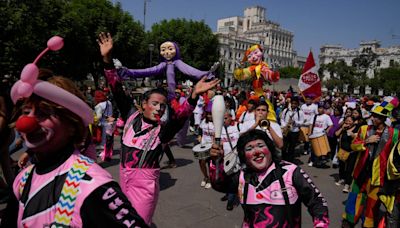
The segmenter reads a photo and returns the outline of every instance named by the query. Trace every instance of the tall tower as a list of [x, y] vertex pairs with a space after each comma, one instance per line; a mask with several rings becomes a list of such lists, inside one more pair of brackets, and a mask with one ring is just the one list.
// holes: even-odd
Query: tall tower
[[247, 7], [244, 11], [244, 19], [243, 30], [246, 31], [252, 29], [253, 25], [253, 24], [263, 22], [267, 19], [264, 18], [266, 18], [265, 13], [266, 15], [266, 10], [264, 7], [258, 6], [255, 6], [251, 7]]

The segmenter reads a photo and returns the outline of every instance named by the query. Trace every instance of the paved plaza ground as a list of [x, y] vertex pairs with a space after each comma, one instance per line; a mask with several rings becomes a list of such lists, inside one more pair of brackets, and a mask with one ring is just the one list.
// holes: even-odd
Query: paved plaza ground
[[[240, 227], [243, 219], [243, 212], [240, 206], [231, 211], [226, 211], [226, 202], [219, 201], [223, 194], [210, 189], [205, 189], [199, 186], [202, 179], [199, 168], [198, 161], [193, 158], [193, 154], [191, 148], [194, 143], [189, 143], [184, 149], [176, 146], [171, 147], [179, 167], [171, 169], [162, 169], [160, 178], [161, 190], [156, 211], [153, 221], [153, 227], [167, 228], [186, 227], [200, 227], [204, 228], [223, 227]], [[308, 167], [306, 163], [308, 156], [303, 155], [300, 159], [301, 167], [309, 174], [328, 202], [329, 210], [331, 221], [330, 227], [340, 227], [341, 215], [344, 209], [343, 203], [346, 199], [347, 195], [342, 192], [343, 186], [336, 186], [334, 182], [339, 169], [319, 169], [312, 167]], [[119, 138], [115, 138], [115, 154], [112, 161], [102, 164], [118, 181]], [[302, 227], [312, 227], [312, 221], [305, 207], [303, 205], [302, 220]], [[165, 155], [160, 165], [163, 165], [167, 159]]]

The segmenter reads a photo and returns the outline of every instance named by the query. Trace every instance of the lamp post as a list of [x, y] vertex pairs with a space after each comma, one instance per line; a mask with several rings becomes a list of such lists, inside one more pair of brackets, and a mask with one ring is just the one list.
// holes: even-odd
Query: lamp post
[[153, 66], [152, 65], [152, 54], [154, 50], [154, 44], [150, 44], [148, 45], [149, 55], [149, 67]]
[[[152, 65], [152, 54], [154, 50], [154, 44], [148, 44], [149, 56], [149, 67], [153, 66]], [[151, 86], [151, 83], [150, 78], [146, 77], [143, 82], [143, 84], [146, 84]]]

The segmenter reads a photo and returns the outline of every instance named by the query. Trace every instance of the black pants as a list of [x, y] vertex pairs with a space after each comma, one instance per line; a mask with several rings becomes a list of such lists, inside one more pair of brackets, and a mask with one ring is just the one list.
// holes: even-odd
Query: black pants
[[333, 159], [334, 156], [336, 152], [336, 150], [338, 143], [337, 138], [336, 136], [330, 137], [328, 135], [328, 140], [330, 148], [329, 156], [328, 157], [329, 159]]
[[341, 179], [345, 180], [345, 184], [350, 185], [353, 179], [352, 174], [357, 158], [357, 154], [355, 153], [351, 153], [346, 161], [340, 161], [339, 159], [339, 179]]
[[293, 161], [295, 156], [295, 146], [297, 145], [299, 136], [299, 132], [289, 132], [287, 136], [286, 136], [284, 140], [285, 144], [283, 155], [283, 159], [287, 161]]
[[175, 159], [171, 150], [169, 144], [166, 144], [164, 148], [164, 152], [166, 155], [169, 161], [169, 163], [175, 163]]

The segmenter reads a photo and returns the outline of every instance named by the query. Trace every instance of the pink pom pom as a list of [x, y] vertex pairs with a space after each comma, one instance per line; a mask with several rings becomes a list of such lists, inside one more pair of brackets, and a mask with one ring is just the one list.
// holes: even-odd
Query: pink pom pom
[[31, 63], [29, 64], [27, 64], [23, 69], [21, 73], [21, 79], [22, 81], [27, 83], [32, 84], [36, 81], [39, 73], [39, 69], [38, 68], [35, 64]]
[[21, 82], [23, 83], [20, 83], [18, 90], [18, 92], [21, 96], [26, 98], [31, 96], [32, 92], [33, 92], [33, 88], [31, 84], [25, 82]]
[[63, 38], [62, 38], [58, 36], [54, 36], [48, 40], [47, 45], [50, 50], [55, 51], [59, 50], [63, 47], [64, 43]]

